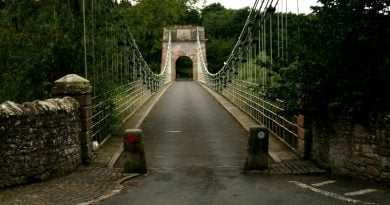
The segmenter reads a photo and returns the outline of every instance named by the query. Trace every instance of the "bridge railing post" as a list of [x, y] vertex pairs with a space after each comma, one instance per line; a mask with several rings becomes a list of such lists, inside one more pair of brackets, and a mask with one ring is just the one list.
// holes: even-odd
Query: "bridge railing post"
[[79, 105], [81, 124], [80, 140], [81, 152], [81, 156], [83, 164], [86, 165], [90, 164], [92, 156], [92, 124], [93, 126], [92, 117], [92, 98], [91, 100], [92, 87], [89, 81], [77, 75], [73, 74], [69, 74], [55, 81], [52, 90], [53, 97], [64, 97], [66, 96], [71, 97], [78, 101]]

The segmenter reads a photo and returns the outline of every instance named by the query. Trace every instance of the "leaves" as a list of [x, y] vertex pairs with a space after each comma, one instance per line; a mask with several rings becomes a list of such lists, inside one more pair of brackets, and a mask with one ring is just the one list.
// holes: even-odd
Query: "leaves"
[[[24, 0], [16, 2], [10, 1], [1, 1], [4, 5], [0, 11], [0, 28], [2, 31], [0, 35], [0, 55], [1, 59], [0, 63], [1, 79], [0, 86], [4, 88], [0, 92], [0, 101], [11, 100], [19, 102], [49, 97], [52, 82], [70, 71], [77, 74], [78, 68], [79, 56], [81, 45], [74, 46], [74, 42], [79, 42], [80, 37], [78, 32], [75, 32], [75, 25], [77, 17], [73, 16], [72, 9], [68, 4], [55, 1], [31, 1]], [[63, 60], [69, 56], [71, 60]]]
[[166, 0], [159, 0], [157, 4], [155, 0], [140, 0], [134, 7], [122, 7], [119, 12], [130, 27], [131, 32], [136, 40], [139, 47], [145, 59], [154, 71], [159, 72], [160, 70], [161, 56], [162, 45], [161, 40], [163, 33], [163, 28], [173, 26], [177, 24], [198, 24], [200, 21], [199, 13], [192, 6], [198, 1], [190, 0], [182, 0], [178, 1]]
[[378, 89], [388, 90], [390, 87], [389, 68], [390, 48], [389, 32], [390, 18], [383, 6], [389, 4], [383, 1], [366, 0], [362, 1], [346, 0], [323, 0], [319, 2], [325, 6], [315, 8], [315, 15], [309, 16], [300, 26], [301, 38], [294, 46], [299, 57], [297, 66], [291, 67], [293, 73], [283, 74], [287, 69], [281, 69], [284, 82], [288, 85], [301, 84], [300, 89], [290, 92], [298, 92], [297, 98], [290, 98], [289, 101], [299, 101], [298, 110], [319, 122], [325, 122], [330, 119], [345, 115], [351, 119], [364, 122], [369, 114], [382, 112], [390, 110], [390, 96]]
[[220, 70], [229, 56], [241, 32], [243, 26], [249, 13], [248, 9], [244, 8], [239, 10], [233, 10], [224, 8], [220, 3], [214, 3], [202, 9], [202, 25], [205, 29], [206, 35], [208, 40], [206, 46], [207, 50], [207, 54], [208, 68], [213, 74]]

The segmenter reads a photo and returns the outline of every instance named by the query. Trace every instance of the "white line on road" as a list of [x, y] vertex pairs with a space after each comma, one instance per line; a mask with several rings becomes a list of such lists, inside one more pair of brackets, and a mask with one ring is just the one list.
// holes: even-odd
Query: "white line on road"
[[181, 133], [182, 131], [173, 130], [171, 131], [165, 131], [168, 133]]
[[333, 180], [330, 180], [326, 181], [318, 183], [310, 184], [313, 186], [318, 187], [329, 184], [331, 184], [337, 182]]
[[362, 201], [350, 198], [334, 193], [319, 189], [314, 187], [300, 182], [294, 181], [288, 181], [291, 183], [296, 184], [296, 185], [301, 187], [302, 188], [308, 189], [317, 193], [340, 200], [352, 203], [358, 203], [370, 205], [375, 205], [375, 203], [367, 202]]
[[365, 189], [363, 190], [352, 192], [345, 193], [344, 195], [349, 196], [354, 196], [366, 194], [378, 191], [374, 189]]

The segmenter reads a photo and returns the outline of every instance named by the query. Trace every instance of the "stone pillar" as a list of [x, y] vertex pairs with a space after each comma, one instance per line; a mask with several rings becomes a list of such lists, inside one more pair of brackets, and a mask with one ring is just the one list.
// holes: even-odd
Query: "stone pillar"
[[307, 119], [306, 121], [305, 118], [303, 115], [299, 114], [297, 118], [297, 125], [298, 145], [298, 153], [300, 156], [301, 157], [305, 159], [310, 159], [312, 142], [311, 128], [310, 123]]
[[89, 81], [75, 74], [69, 74], [55, 81], [52, 90], [53, 97], [63, 97], [68, 96], [73, 98], [78, 101], [79, 105], [81, 124], [80, 142], [81, 150], [81, 158], [84, 165], [90, 164], [92, 156], [92, 124], [93, 126], [92, 117], [92, 102], [91, 98], [92, 88]]

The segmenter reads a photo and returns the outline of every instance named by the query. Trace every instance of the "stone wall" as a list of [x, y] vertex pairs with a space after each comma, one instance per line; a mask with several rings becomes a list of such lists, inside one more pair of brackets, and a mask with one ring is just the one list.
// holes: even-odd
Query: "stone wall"
[[71, 172], [81, 164], [79, 135], [80, 129], [79, 104], [72, 98], [66, 97], [62, 99], [52, 99], [41, 101], [28, 102], [23, 104], [17, 104], [9, 101], [0, 105], [0, 188], [39, 181], [67, 174]]
[[346, 175], [361, 178], [365, 178], [379, 180], [390, 181], [390, 114], [384, 115], [375, 122], [370, 125], [363, 126], [358, 124], [352, 124], [345, 120], [341, 120], [330, 128], [318, 128], [318, 126], [313, 126], [313, 146], [312, 157], [322, 166], [331, 170], [335, 174]]

